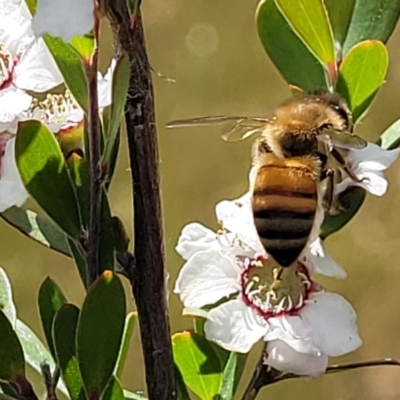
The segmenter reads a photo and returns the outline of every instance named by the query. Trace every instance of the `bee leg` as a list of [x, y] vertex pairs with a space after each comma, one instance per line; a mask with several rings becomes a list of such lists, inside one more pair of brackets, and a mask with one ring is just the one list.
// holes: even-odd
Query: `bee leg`
[[326, 189], [322, 201], [322, 205], [325, 211], [327, 211], [330, 215], [334, 215], [338, 214], [343, 207], [342, 207], [338, 198], [334, 193], [335, 181], [336, 174], [335, 170], [331, 169], [327, 169], [322, 172], [321, 180], [327, 179]]
[[343, 170], [347, 175], [353, 182], [359, 183], [363, 182], [367, 180], [368, 182], [368, 178], [358, 178], [348, 166], [345, 160], [340, 152], [335, 149], [332, 149], [331, 152], [332, 155], [335, 159], [340, 165]]

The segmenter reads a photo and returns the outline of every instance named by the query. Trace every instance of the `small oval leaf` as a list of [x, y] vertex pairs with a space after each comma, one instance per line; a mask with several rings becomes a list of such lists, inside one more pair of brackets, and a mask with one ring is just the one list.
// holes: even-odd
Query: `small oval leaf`
[[7, 317], [11, 323], [13, 327], [15, 327], [17, 316], [16, 309], [15, 305], [13, 301], [11, 284], [7, 275], [5, 271], [0, 266], [0, 309]]
[[119, 354], [115, 371], [115, 376], [120, 379], [121, 379], [125, 363], [130, 345], [133, 332], [134, 328], [137, 318], [137, 312], [130, 312], [126, 317], [124, 331], [123, 335], [122, 342]]
[[43, 217], [32, 211], [17, 207], [12, 207], [0, 214], [2, 219], [25, 235], [31, 238], [37, 242], [49, 248], [65, 255], [70, 256], [70, 254], [66, 236], [54, 222], [47, 218]]
[[101, 400], [125, 400], [124, 394], [122, 386], [120, 382], [117, 378], [113, 376], [109, 381], [105, 390], [101, 398]]
[[259, 36], [264, 47], [268, 55], [284, 78], [288, 83], [302, 88], [303, 90], [310, 91], [327, 87], [323, 67], [307, 48], [294, 32], [280, 12], [275, 4], [274, 0], [262, 0], [259, 5], [256, 14], [256, 20]]
[[222, 378], [222, 368], [218, 357], [213, 348], [204, 336], [191, 332], [183, 332], [173, 335], [172, 341], [174, 360], [180, 371], [186, 385], [198, 396], [203, 400], [213, 400], [220, 390]]
[[7, 381], [15, 381], [25, 376], [25, 364], [23, 350], [18, 338], [12, 327], [11, 323], [5, 314], [0, 310], [0, 379]]
[[65, 232], [73, 238], [77, 237], [80, 233], [81, 229], [80, 216], [76, 196], [70, 180], [62, 154], [55, 138], [48, 128], [38, 121], [25, 121], [20, 123], [16, 140], [16, 159], [18, 168], [23, 182], [27, 190], [43, 209], [60, 227]]
[[62, 39], [48, 35], [44, 35], [44, 39], [46, 44], [54, 58], [56, 63], [62, 74], [65, 80], [66, 85], [82, 109], [87, 113], [89, 104], [88, 85], [81, 57], [71, 44], [65, 43]]
[[76, 346], [76, 333], [79, 315], [79, 309], [75, 306], [71, 304], [64, 304], [58, 311], [55, 317], [53, 327], [53, 332], [54, 344], [57, 362], [61, 372], [64, 381], [68, 389], [71, 400], [83, 400], [86, 398], [81, 375], [78, 364]]
[[357, 187], [351, 187], [339, 196], [340, 203], [345, 208], [337, 215], [330, 215], [326, 214], [325, 219], [322, 225], [320, 232], [320, 236], [323, 240], [332, 234], [338, 231], [344, 227], [354, 216], [358, 211], [362, 205], [364, 201], [366, 195], [365, 190]]
[[378, 141], [378, 145], [380, 145], [383, 149], [390, 150], [397, 148], [400, 144], [400, 119], [399, 119], [389, 126], [381, 136]]
[[126, 101], [128, 90], [130, 75], [130, 64], [128, 54], [123, 54], [116, 63], [112, 81], [112, 102], [110, 106], [110, 117], [107, 128], [108, 128], [105, 139], [105, 146], [103, 154], [103, 164], [109, 163], [116, 141]]
[[315, 57], [330, 71], [336, 68], [334, 43], [332, 30], [330, 24], [326, 9], [322, 0], [274, 0], [283, 15], [293, 30], [310, 50]]
[[386, 44], [386, 42], [394, 30], [400, 14], [400, 2], [397, 0], [392, 1], [380, 0], [356, 0], [350, 25], [348, 29], [346, 39], [344, 43], [343, 50], [344, 56], [354, 46], [360, 42], [367, 40], [378, 40]]
[[117, 361], [123, 334], [126, 310], [125, 294], [121, 283], [118, 277], [112, 271], [105, 271], [89, 289], [88, 293], [84, 302], [79, 320], [77, 336], [78, 361], [87, 395], [90, 398], [99, 397], [105, 388], [109, 379], [112, 375]]
[[344, 43], [350, 25], [355, 4], [355, 0], [324, 0], [324, 3], [327, 10], [330, 22], [333, 32], [335, 40], [340, 44]]
[[[41, 372], [41, 364], [44, 362], [49, 365], [51, 370], [54, 370], [56, 366], [54, 361], [50, 353], [34, 332], [24, 323], [20, 320], [17, 319], [16, 328], [16, 332], [22, 346], [25, 358], [27, 364], [40, 374]], [[67, 396], [68, 392], [63, 382], [60, 380], [58, 383], [57, 387], [63, 394]]]
[[61, 290], [58, 286], [52, 279], [48, 277], [42, 284], [39, 290], [38, 302], [39, 304], [39, 310], [43, 329], [51, 354], [55, 360], [55, 352], [52, 333], [54, 319], [57, 312], [61, 307], [67, 301], [64, 295]]
[[358, 44], [350, 50], [344, 59], [340, 67], [338, 81], [336, 89], [347, 101], [353, 114], [353, 120], [357, 121], [369, 107], [376, 93], [383, 83], [385, 78], [388, 65], [388, 53], [386, 48], [380, 41], [367, 41]]

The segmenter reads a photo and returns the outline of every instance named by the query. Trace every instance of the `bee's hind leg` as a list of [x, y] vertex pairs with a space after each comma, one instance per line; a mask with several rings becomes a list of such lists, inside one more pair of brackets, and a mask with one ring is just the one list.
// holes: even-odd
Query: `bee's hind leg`
[[321, 177], [321, 181], [326, 179], [326, 184], [322, 201], [322, 205], [325, 211], [330, 215], [337, 215], [343, 208], [339, 200], [338, 196], [334, 193], [336, 177], [337, 171], [333, 169], [327, 169], [322, 171]]
[[339, 164], [342, 169], [346, 174], [353, 182], [360, 183], [366, 181], [368, 181], [368, 178], [358, 178], [349, 167], [346, 162], [346, 160], [345, 160], [340, 152], [333, 148], [331, 151], [331, 153], [334, 158]]

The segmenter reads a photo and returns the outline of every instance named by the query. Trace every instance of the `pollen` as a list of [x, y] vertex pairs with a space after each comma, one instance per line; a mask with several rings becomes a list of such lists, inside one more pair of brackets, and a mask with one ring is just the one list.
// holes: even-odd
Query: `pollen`
[[261, 315], [266, 318], [286, 313], [290, 313], [298, 311], [304, 304], [312, 287], [312, 283], [308, 275], [306, 268], [300, 263], [294, 266], [284, 268], [278, 265], [272, 260], [260, 256], [254, 259], [239, 256], [238, 261], [241, 265], [243, 269], [241, 277], [242, 295], [244, 301]]
[[4, 45], [0, 43], [0, 88], [4, 88], [5, 87], [11, 82], [14, 65], [14, 61], [12, 55], [9, 51]]
[[48, 94], [44, 100], [40, 101], [37, 98], [33, 99], [29, 112], [31, 118], [37, 119], [49, 125], [65, 123], [71, 115], [78, 111], [79, 111], [79, 106], [69, 91], [67, 89], [64, 94]]

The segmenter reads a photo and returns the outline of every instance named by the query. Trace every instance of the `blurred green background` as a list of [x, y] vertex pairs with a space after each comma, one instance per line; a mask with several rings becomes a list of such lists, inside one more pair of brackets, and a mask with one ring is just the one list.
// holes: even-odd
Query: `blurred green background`
[[[258, 39], [254, 19], [257, 0], [226, 0], [212, 1], [200, 0], [144, 0], [143, 17], [150, 62], [156, 72], [174, 79], [174, 83], [153, 73], [160, 149], [166, 249], [171, 291], [182, 262], [174, 248], [182, 227], [191, 221], [198, 221], [215, 229], [214, 205], [221, 200], [236, 198], [246, 191], [252, 139], [242, 143], [224, 143], [217, 128], [168, 130], [163, 127], [168, 120], [215, 114], [269, 115], [276, 106], [290, 95], [287, 86], [264, 52]], [[347, 280], [320, 279], [327, 289], [343, 294], [357, 310], [359, 328], [364, 344], [359, 350], [344, 357], [332, 359], [331, 364], [387, 357], [400, 358], [400, 305], [399, 299], [400, 279], [400, 217], [398, 213], [400, 198], [400, 160], [386, 173], [390, 184], [388, 193], [382, 198], [368, 197], [362, 209], [351, 223], [326, 241], [331, 256], [348, 272]], [[84, 294], [77, 272], [70, 260], [28, 240], [1, 221], [0, 238], [2, 242], [0, 263], [8, 273], [12, 283], [19, 316], [43, 338], [36, 304], [38, 288], [46, 276], [51, 276], [61, 287], [71, 302], [81, 304]], [[295, 380], [278, 384], [262, 391], [258, 399], [281, 399], [294, 397], [298, 400], [330, 399], [400, 399], [400, 367], [380, 367], [343, 373], [311, 380]], [[369, 113], [357, 127], [356, 133], [374, 142], [382, 131], [400, 116], [400, 31], [396, 30], [388, 45], [391, 60], [387, 81], [376, 98]], [[117, 171], [110, 193], [113, 212], [122, 218], [130, 235], [132, 231], [131, 187], [125, 138], [123, 137]], [[145, 388], [138, 330], [136, 330], [123, 380], [126, 388], [134, 392]], [[170, 297], [172, 332], [192, 328], [191, 320], [180, 316], [182, 306], [172, 291]], [[107, 26], [103, 24], [103, 45], [110, 50], [103, 52], [102, 65], [104, 71], [111, 56], [112, 38]], [[251, 355], [240, 390], [242, 390], [258, 357], [258, 348]], [[125, 284], [130, 307], [134, 308], [129, 286]]]

